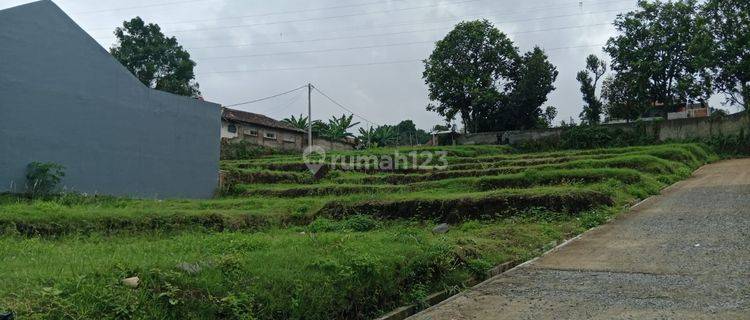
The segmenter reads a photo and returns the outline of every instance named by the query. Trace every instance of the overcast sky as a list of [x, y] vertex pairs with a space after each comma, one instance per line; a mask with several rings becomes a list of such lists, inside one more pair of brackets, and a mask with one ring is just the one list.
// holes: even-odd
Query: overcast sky
[[[419, 60], [427, 58], [436, 40], [441, 39], [458, 21], [485, 18], [506, 33], [524, 53], [537, 45], [544, 49], [560, 73], [548, 103], [558, 108], [558, 121], [578, 117], [582, 107], [581, 96], [575, 74], [584, 67], [585, 57], [589, 54], [603, 55], [601, 47], [614, 32], [612, 22], [617, 14], [634, 8], [636, 0], [547, 0], [531, 1], [509, 0], [319, 0], [313, 1], [293, 0], [53, 0], [106, 49], [114, 43], [113, 30], [125, 20], [140, 15], [145, 21], [159, 24], [167, 36], [176, 36], [197, 63], [197, 79], [206, 100], [228, 105], [264, 97], [295, 88], [310, 82], [357, 114], [376, 124], [393, 124], [404, 119], [413, 119], [418, 127], [426, 129], [443, 122], [441, 117], [424, 109], [428, 102], [426, 87], [422, 79], [423, 64]], [[307, 97], [304, 89], [295, 93], [260, 103], [241, 106], [236, 108], [279, 118], [307, 112]], [[313, 99], [313, 118], [325, 118], [346, 112], [315, 93]], [[0, 0], [0, 9], [31, 2], [27, 0]]]

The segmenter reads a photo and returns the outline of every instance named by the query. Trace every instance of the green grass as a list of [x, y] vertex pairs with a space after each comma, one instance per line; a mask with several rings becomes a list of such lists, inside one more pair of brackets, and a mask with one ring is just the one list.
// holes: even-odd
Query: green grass
[[629, 169], [616, 169], [604, 168], [602, 169], [550, 169], [546, 170], [530, 169], [516, 174], [446, 179], [442, 180], [395, 185], [374, 185], [325, 183], [309, 185], [287, 184], [243, 184], [236, 186], [232, 192], [237, 195], [295, 198], [302, 197], [336, 195], [340, 196], [361, 193], [402, 193], [428, 190], [432, 192], [439, 191], [485, 191], [508, 188], [528, 188], [536, 186], [563, 185], [578, 184], [600, 182], [613, 179], [628, 183], [638, 182], [649, 177], [635, 170]]
[[450, 179], [465, 177], [479, 177], [520, 173], [530, 170], [538, 170], [604, 168], [621, 168], [637, 170], [644, 173], [659, 175], [680, 175], [690, 171], [691, 165], [696, 166], [695, 162], [683, 163], [650, 155], [623, 155], [604, 159], [583, 159], [560, 163], [528, 166], [503, 166], [474, 170], [437, 170], [429, 173], [415, 174], [403, 174], [353, 175], [339, 176], [332, 179], [345, 183], [386, 184], [403, 184]]
[[[462, 224], [446, 235], [435, 235], [427, 231], [431, 225], [408, 223], [380, 226], [366, 232], [356, 232], [333, 226], [334, 221], [317, 220], [309, 228], [330, 228], [328, 232], [311, 233], [308, 229], [270, 230], [261, 234], [223, 233], [212, 234], [190, 233], [168, 236], [103, 237], [99, 236], [68, 238], [51, 241], [39, 239], [9, 238], [0, 239], [4, 249], [0, 255], [4, 263], [2, 283], [4, 293], [3, 304], [21, 314], [42, 318], [61, 319], [71, 315], [82, 318], [112, 317], [201, 319], [221, 316], [241, 318], [250, 315], [265, 319], [294, 318], [318, 319], [374, 317], [401, 304], [411, 303], [409, 296], [414, 287], [424, 286], [432, 290], [461, 286], [462, 282], [472, 274], [471, 263], [482, 260], [490, 264], [528, 259], [539, 253], [547, 243], [573, 235], [583, 229], [581, 220], [556, 218], [549, 220], [524, 219], [504, 220], [490, 223], [475, 221]], [[143, 285], [136, 290], [119, 285], [120, 279], [132, 276], [142, 277]], [[199, 264], [203, 270], [196, 274], [190, 274], [175, 267], [180, 263]]]
[[456, 223], [474, 219], [491, 220], [498, 218], [514, 216], [533, 209], [559, 212], [574, 215], [583, 211], [613, 204], [613, 200], [606, 194], [592, 190], [576, 188], [553, 188], [547, 189], [500, 191], [477, 193], [424, 193], [417, 195], [402, 195], [385, 197], [381, 196], [366, 200], [345, 200], [328, 203], [321, 211], [321, 215], [341, 218], [361, 214], [365, 214], [381, 219], [416, 219], [424, 221], [432, 221]]
[[[697, 144], [673, 144], [657, 146], [518, 154], [499, 146], [465, 146], [448, 148], [449, 169], [430, 171], [407, 168], [394, 172], [334, 170], [325, 178], [316, 182], [304, 170], [298, 156], [285, 155], [221, 162], [231, 184], [222, 197], [209, 200], [145, 200], [69, 195], [32, 200], [13, 195], [0, 195], [0, 309], [14, 310], [22, 319], [118, 318], [149, 319], [363, 319], [374, 318], [401, 305], [415, 303], [431, 292], [447, 289], [460, 290], [469, 278], [482, 279], [487, 267], [510, 261], [526, 261], [548, 248], [550, 242], [569, 238], [606, 221], [628, 203], [654, 194], [671, 183], [687, 177], [698, 166], [718, 159], [706, 146]], [[129, 276], [139, 276], [143, 283], [136, 289], [123, 286], [120, 281]], [[452, 229], [446, 234], [433, 234], [430, 229], [441, 222], [451, 222]], [[401, 153], [444, 150], [443, 148], [397, 149]], [[373, 155], [393, 154], [396, 148], [368, 150]], [[195, 274], [181, 269], [180, 264], [201, 270]], [[358, 152], [334, 153], [353, 156]]]

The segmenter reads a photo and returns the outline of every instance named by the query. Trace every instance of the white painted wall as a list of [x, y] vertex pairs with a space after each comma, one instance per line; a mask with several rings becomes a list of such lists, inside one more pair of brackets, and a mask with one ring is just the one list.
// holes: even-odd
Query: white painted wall
[[229, 132], [228, 127], [229, 129], [229, 123], [225, 121], [222, 121], [221, 126], [221, 138], [226, 138], [230, 139], [235, 138], [239, 136], [239, 130], [240, 128], [234, 133]]

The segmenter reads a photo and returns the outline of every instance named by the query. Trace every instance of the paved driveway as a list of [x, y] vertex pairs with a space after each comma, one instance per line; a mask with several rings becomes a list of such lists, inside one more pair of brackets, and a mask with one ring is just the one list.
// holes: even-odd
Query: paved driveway
[[750, 159], [721, 162], [703, 167], [690, 179], [679, 183], [608, 224], [586, 233], [579, 238], [533, 262], [496, 277], [470, 290], [416, 315], [412, 319], [632, 319], [750, 319]]

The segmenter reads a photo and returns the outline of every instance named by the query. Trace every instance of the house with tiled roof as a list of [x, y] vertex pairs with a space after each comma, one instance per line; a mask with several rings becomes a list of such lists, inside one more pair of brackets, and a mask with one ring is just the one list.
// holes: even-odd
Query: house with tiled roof
[[264, 115], [249, 112], [226, 108], [222, 108], [222, 113], [221, 138], [233, 141], [238, 141], [243, 140], [258, 145], [278, 150], [291, 150], [302, 151], [306, 134], [305, 131], [294, 127], [284, 122], [273, 119]]

